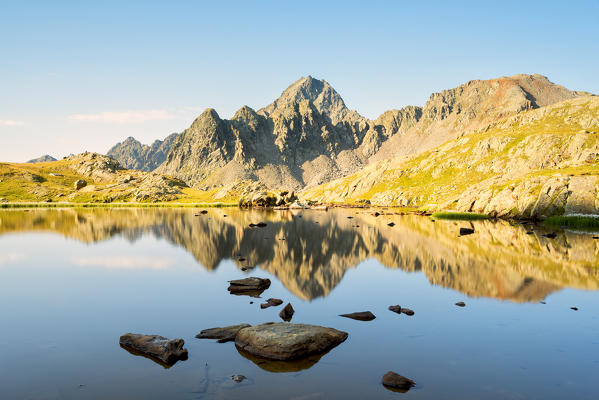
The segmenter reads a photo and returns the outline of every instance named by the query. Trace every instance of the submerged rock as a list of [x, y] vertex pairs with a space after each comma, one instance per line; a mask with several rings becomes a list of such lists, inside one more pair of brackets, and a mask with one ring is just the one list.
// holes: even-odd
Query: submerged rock
[[285, 321], [289, 322], [292, 318], [294, 314], [294, 310], [290, 303], [288, 303], [281, 311], [279, 314], [280, 318], [281, 318]]
[[394, 390], [403, 391], [407, 391], [415, 385], [414, 381], [410, 379], [391, 371], [389, 371], [383, 376], [382, 380], [382, 384], [387, 388]]
[[243, 279], [229, 281], [230, 285], [227, 290], [233, 294], [244, 294], [258, 291], [262, 291], [268, 288], [271, 283], [269, 279], [266, 279], [254, 277], [251, 277]]
[[265, 301], [267, 302], [260, 305], [261, 309], [269, 308], [270, 307], [274, 306], [278, 306], [282, 304], [283, 302], [282, 300], [274, 298], [270, 298]]
[[294, 360], [326, 352], [346, 340], [348, 333], [331, 328], [304, 324], [276, 323], [268, 323], [242, 329], [238, 332], [235, 341], [237, 347], [244, 351], [256, 356], [276, 360]]
[[240, 330], [252, 326], [248, 324], [239, 324], [230, 326], [212, 328], [203, 330], [197, 335], [194, 337], [201, 339], [218, 339], [218, 343], [223, 343], [235, 340], [235, 337]]
[[460, 228], [459, 233], [460, 236], [463, 236], [473, 234], [475, 232], [474, 229], [470, 228]]
[[179, 360], [186, 360], [188, 356], [188, 351], [183, 347], [184, 343], [184, 339], [170, 339], [157, 335], [148, 335], [128, 333], [121, 336], [119, 342], [122, 347], [138, 352], [151, 358], [159, 361], [167, 365], [171, 365], [175, 363]]
[[357, 320], [364, 321], [370, 321], [375, 319], [376, 317], [374, 314], [369, 311], [366, 311], [362, 312], [358, 312], [347, 314], [341, 314], [340, 316]]
[[455, 304], [455, 305], [460, 307], [464, 307], [467, 305], [463, 302], [461, 301], [456, 303]]
[[234, 381], [238, 383], [241, 383], [243, 380], [248, 379], [243, 375], [232, 375], [231, 378]]

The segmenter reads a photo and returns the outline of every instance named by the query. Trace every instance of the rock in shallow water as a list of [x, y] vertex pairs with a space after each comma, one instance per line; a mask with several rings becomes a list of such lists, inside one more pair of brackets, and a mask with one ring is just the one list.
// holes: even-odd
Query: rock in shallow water
[[248, 324], [240, 324], [238, 325], [229, 326], [223, 327], [219, 327], [202, 330], [196, 337], [202, 339], [218, 339], [218, 342], [221, 343], [232, 341], [234, 341], [236, 335], [240, 330], [252, 326]]
[[280, 311], [279, 315], [283, 320], [287, 322], [291, 321], [295, 311], [294, 310], [290, 303], [289, 303]]
[[238, 332], [235, 341], [237, 347], [246, 352], [264, 358], [276, 360], [294, 360], [328, 351], [346, 340], [348, 333], [331, 328], [304, 324], [278, 323], [268, 323], [242, 329]]
[[262, 309], [268, 308], [274, 306], [278, 306], [282, 304], [283, 302], [282, 300], [274, 298], [268, 298], [266, 302], [261, 304], [260, 307]]
[[366, 311], [362, 312], [358, 312], [347, 314], [341, 314], [340, 316], [357, 320], [364, 321], [370, 321], [375, 319], [376, 317], [374, 314], [369, 311]]
[[179, 360], [186, 360], [188, 356], [188, 350], [183, 348], [184, 343], [184, 339], [170, 339], [157, 335], [148, 335], [128, 333], [121, 336], [119, 342], [122, 347], [133, 350], [168, 365], [172, 365]]
[[463, 302], [461, 301], [456, 303], [455, 304], [455, 305], [460, 307], [464, 307], [467, 305]]
[[242, 279], [229, 281], [230, 285], [227, 290], [233, 294], [242, 294], [248, 292], [262, 291], [266, 289], [271, 285], [271, 281], [268, 279], [253, 277]]
[[397, 305], [391, 305], [393, 306], [389, 306], [388, 309], [396, 313], [401, 314], [401, 313], [405, 314], [409, 316], [413, 316], [415, 314], [413, 310]]
[[400, 391], [407, 391], [415, 385], [414, 381], [391, 371], [389, 371], [383, 376], [382, 380], [382, 384], [387, 388]]

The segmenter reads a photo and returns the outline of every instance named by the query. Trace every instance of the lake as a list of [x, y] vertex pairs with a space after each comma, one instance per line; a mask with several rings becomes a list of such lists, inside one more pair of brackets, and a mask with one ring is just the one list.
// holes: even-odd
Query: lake
[[[0, 398], [5, 399], [370, 399], [599, 399], [599, 243], [590, 232], [555, 230], [556, 238], [542, 236], [550, 231], [541, 226], [495, 221], [434, 221], [430, 216], [402, 215], [399, 209], [386, 209], [376, 218], [369, 209], [337, 209], [326, 211], [242, 211], [234, 208], [208, 209], [205, 215], [192, 208], [122, 208], [114, 209], [41, 209], [0, 211]], [[295, 311], [292, 322], [322, 325], [350, 333], [348, 339], [323, 356], [293, 363], [273, 362], [242, 355], [233, 344], [194, 338], [202, 329], [244, 323], [278, 322], [282, 306], [260, 309], [260, 303], [271, 296], [291, 303]], [[119, 336], [128, 332], [152, 334], [184, 339], [190, 358], [167, 369], [145, 357], [135, 356], [119, 346]], [[227, 281], [251, 276], [271, 279], [272, 285], [258, 298], [229, 294]], [[381, 377], [390, 370], [415, 380], [416, 386], [406, 393], [395, 393], [382, 386]], [[377, 319], [367, 322], [343, 318], [339, 314], [369, 310]], [[414, 316], [399, 315], [387, 309], [396, 304], [415, 310]], [[472, 227], [476, 233], [459, 237], [460, 227]], [[238, 384], [230, 378], [236, 373], [248, 378]], [[249, 227], [249, 223], [266, 222], [265, 228]], [[454, 305], [463, 300], [465, 308]]]

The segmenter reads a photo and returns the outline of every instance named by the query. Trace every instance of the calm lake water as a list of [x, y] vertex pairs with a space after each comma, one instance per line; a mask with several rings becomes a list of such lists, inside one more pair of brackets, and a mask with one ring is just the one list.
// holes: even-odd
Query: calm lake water
[[[588, 233], [558, 230], [554, 240], [540, 235], [547, 232], [541, 227], [486, 221], [474, 222], [432, 221], [430, 217], [391, 215], [371, 216], [368, 210], [245, 212], [229, 208], [211, 210], [199, 217], [194, 209], [111, 209], [20, 210], [0, 211], [0, 398], [5, 399], [435, 399], [599, 399], [599, 242]], [[296, 311], [292, 322], [322, 325], [349, 332], [348, 340], [320, 358], [293, 364], [253, 361], [238, 353], [234, 344], [193, 338], [203, 329], [234, 324], [279, 321], [280, 306], [260, 310], [260, 299], [228, 294], [226, 281], [251, 276], [268, 278], [273, 282], [262, 298], [276, 297], [291, 302]], [[184, 338], [190, 358], [166, 369], [146, 358], [133, 355], [119, 346], [119, 335], [129, 332]], [[382, 375], [391, 370], [415, 380], [418, 386], [403, 394], [389, 391], [381, 385]], [[369, 323], [342, 318], [338, 314], [370, 310], [378, 317]], [[415, 310], [415, 316], [397, 315], [386, 308], [396, 304]], [[459, 227], [474, 227], [475, 234], [458, 237]], [[234, 374], [244, 374], [248, 379], [238, 384], [229, 378]], [[266, 228], [249, 228], [249, 223], [268, 222]], [[453, 305], [460, 300], [466, 303], [464, 309]]]

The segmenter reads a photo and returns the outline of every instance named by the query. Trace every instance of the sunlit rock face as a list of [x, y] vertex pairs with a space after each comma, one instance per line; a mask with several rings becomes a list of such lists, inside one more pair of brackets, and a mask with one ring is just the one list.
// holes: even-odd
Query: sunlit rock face
[[[206, 215], [198, 215], [194, 209], [127, 209], [1, 211], [0, 216], [0, 234], [43, 231], [53, 232], [88, 243], [102, 241], [118, 235], [134, 241], [144, 235], [152, 235], [166, 240], [189, 251], [204, 269], [216, 269], [224, 260], [231, 260], [240, 268], [258, 266], [277, 277], [285, 287], [299, 297], [308, 300], [326, 296], [341, 282], [346, 271], [369, 259], [377, 259], [384, 267], [424, 273], [432, 284], [453, 289], [473, 297], [482, 296], [521, 302], [535, 302], [564, 287], [594, 290], [599, 289], [599, 243], [587, 234], [559, 230], [554, 240], [541, 236], [543, 229], [536, 226], [534, 234], [527, 234], [530, 228], [505, 222], [481, 221], [475, 222], [433, 221], [425, 217], [409, 215], [400, 216], [386, 210], [376, 218], [367, 211], [344, 210], [291, 212], [287, 211], [266, 212], [231, 209], [210, 209]], [[472, 225], [476, 234], [458, 238], [459, 228]], [[249, 227], [249, 223], [267, 222], [264, 228]], [[395, 222], [394, 228], [387, 225], [391, 221]]]

